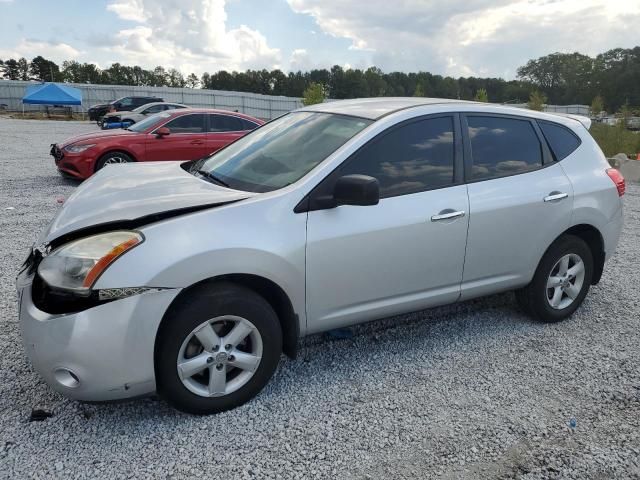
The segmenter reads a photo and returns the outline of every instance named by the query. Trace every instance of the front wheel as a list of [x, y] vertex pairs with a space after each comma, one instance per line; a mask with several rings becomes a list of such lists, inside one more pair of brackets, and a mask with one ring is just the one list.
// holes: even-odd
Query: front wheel
[[257, 395], [268, 382], [277, 367], [282, 349], [282, 334], [277, 316], [268, 302], [252, 290], [228, 283], [201, 286], [182, 300], [168, 315], [158, 336], [156, 351], [156, 377], [159, 393], [171, 404], [181, 411], [196, 414], [209, 414], [224, 411], [243, 404]]
[[109, 152], [101, 157], [96, 163], [95, 170], [96, 172], [104, 167], [104, 166], [114, 164], [130, 163], [134, 161], [132, 157], [123, 152]]
[[545, 322], [558, 322], [570, 316], [580, 306], [589, 290], [593, 275], [593, 258], [590, 248], [581, 238], [571, 235], [564, 235], [554, 242], [544, 255], [530, 284], [515, 293], [518, 302], [525, 312], [536, 319]]

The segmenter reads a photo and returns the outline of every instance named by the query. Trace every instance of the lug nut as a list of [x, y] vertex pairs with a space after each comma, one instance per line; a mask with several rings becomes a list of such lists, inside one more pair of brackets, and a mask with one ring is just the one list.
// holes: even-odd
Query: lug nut
[[213, 351], [218, 351], [219, 349], [219, 345], [215, 345], [213, 348]]
[[206, 361], [208, 364], [212, 363], [214, 359], [212, 358], [214, 357], [208, 357]]
[[226, 346], [225, 344], [225, 348], [226, 350], [230, 350], [232, 349], [232, 345], [231, 344], [227, 344]]
[[228, 361], [233, 361], [235, 360], [235, 356], [231, 355], [228, 357]]
[[216, 367], [217, 370], [221, 370], [224, 366], [223, 364], [217, 364]]

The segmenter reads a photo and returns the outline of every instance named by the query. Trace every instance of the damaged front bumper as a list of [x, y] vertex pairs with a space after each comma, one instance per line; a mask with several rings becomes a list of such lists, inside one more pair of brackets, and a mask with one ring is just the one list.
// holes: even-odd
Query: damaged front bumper
[[39, 309], [33, 302], [32, 294], [33, 274], [24, 269], [17, 279], [20, 325], [24, 347], [34, 367], [50, 387], [68, 397], [85, 401], [108, 401], [143, 396], [154, 392], [156, 388], [154, 369], [154, 344], [159, 325], [164, 314], [181, 289], [149, 289], [74, 313], [62, 314], [50, 314]]

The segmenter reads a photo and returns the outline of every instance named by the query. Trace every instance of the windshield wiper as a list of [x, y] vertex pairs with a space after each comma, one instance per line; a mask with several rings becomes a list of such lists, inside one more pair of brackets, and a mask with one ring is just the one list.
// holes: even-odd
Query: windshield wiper
[[219, 184], [225, 187], [230, 188], [229, 184], [222, 180], [218, 177], [211, 173], [203, 170], [197, 170], [197, 173], [213, 181], [214, 182]]

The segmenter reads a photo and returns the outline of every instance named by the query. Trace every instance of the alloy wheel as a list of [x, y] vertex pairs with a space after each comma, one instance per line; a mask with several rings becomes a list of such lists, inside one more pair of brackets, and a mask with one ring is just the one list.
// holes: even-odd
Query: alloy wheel
[[117, 156], [112, 156], [107, 159], [104, 161], [104, 165], [128, 163], [128, 161], [126, 158], [119, 156], [115, 155]]
[[583, 287], [585, 274], [585, 266], [581, 256], [571, 253], [563, 256], [559, 259], [551, 270], [547, 280], [546, 289], [546, 297], [549, 304], [553, 309], [561, 310], [570, 306], [580, 294]]
[[245, 318], [227, 315], [214, 318], [201, 323], [184, 340], [179, 351], [177, 361], [177, 373], [184, 386], [194, 394], [204, 397], [218, 397], [230, 394], [245, 385], [253, 376], [262, 361], [263, 345], [261, 336], [255, 325]]

